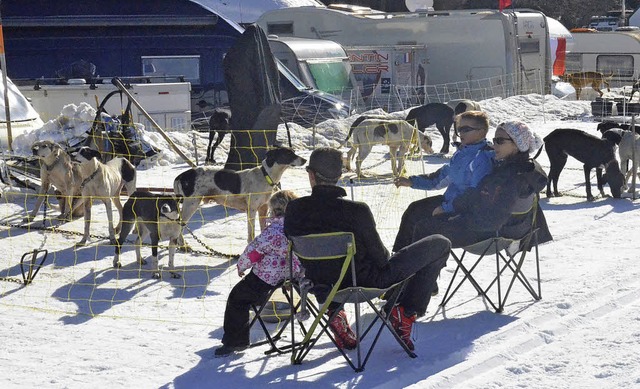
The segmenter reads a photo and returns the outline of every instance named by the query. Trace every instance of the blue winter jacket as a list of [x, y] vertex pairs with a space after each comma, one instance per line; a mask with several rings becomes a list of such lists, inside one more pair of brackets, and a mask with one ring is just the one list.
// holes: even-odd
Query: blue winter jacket
[[448, 213], [454, 212], [453, 200], [468, 188], [477, 186], [483, 177], [492, 171], [493, 161], [495, 154], [494, 150], [489, 146], [486, 140], [470, 145], [462, 145], [453, 155], [449, 164], [443, 166], [435, 172], [423, 175], [416, 175], [408, 177], [412, 183], [411, 187], [415, 189], [424, 189], [428, 190], [435, 189], [447, 188], [444, 194], [444, 201], [442, 205], [443, 210]]

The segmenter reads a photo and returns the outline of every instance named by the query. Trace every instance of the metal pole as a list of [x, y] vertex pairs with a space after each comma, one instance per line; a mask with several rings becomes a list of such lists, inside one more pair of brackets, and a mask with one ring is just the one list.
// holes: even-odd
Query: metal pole
[[[635, 123], [636, 115], [632, 116], [630, 129], [632, 136], [632, 167], [632, 200], [636, 200], [636, 178], [638, 167], [636, 163], [636, 146], [637, 142], [636, 140]], [[626, 181], [626, 176], [625, 179]]]
[[[0, 16], [0, 66], [2, 73], [2, 77], [4, 92], [5, 118], [6, 119], [8, 147], [9, 151], [13, 151], [12, 146], [12, 138], [11, 119], [10, 115], [9, 94], [7, 77], [6, 64], [4, 41], [2, 30], [2, 26], [1, 13]], [[0, 1], [0, 10], [2, 4], [1, 0]]]

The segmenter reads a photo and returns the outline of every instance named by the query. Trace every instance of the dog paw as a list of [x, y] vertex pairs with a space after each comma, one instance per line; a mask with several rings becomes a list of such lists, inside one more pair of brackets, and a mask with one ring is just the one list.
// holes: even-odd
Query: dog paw
[[113, 267], [117, 269], [120, 269], [122, 266], [121, 262], [113, 262]]
[[155, 271], [154, 273], [153, 271], [152, 278], [155, 279], [161, 279], [162, 277], [161, 278], [161, 273], [159, 271]]
[[180, 279], [183, 277], [179, 274], [174, 272], [170, 272], [171, 278], [176, 279]]

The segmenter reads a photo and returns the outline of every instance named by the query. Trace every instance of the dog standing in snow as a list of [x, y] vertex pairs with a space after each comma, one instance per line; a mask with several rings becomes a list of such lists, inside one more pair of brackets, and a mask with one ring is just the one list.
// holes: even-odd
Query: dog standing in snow
[[351, 162], [357, 151], [356, 162], [356, 173], [359, 178], [361, 175], [361, 168], [362, 162], [370, 153], [375, 144], [386, 144], [389, 148], [393, 175], [396, 177], [401, 174], [404, 164], [405, 155], [409, 149], [414, 133], [417, 133], [419, 143], [424, 151], [429, 154], [433, 153], [432, 146], [432, 142], [428, 135], [416, 130], [415, 127], [405, 120], [393, 119], [367, 118], [358, 122], [353, 123], [357, 125], [351, 129], [352, 136], [351, 147], [347, 154], [346, 166], [347, 170], [351, 170]]
[[25, 219], [25, 223], [34, 219], [43, 203], [51, 184], [61, 193], [60, 200], [60, 212], [59, 219], [64, 220], [70, 220], [72, 216], [74, 198], [78, 200], [79, 193], [74, 192], [77, 188], [76, 182], [80, 180], [80, 174], [78, 170], [77, 165], [73, 163], [71, 156], [58, 144], [47, 140], [36, 141], [32, 146], [32, 154], [40, 159], [40, 176], [41, 184], [35, 206], [31, 213]]
[[172, 196], [166, 195], [160, 195], [142, 191], [135, 191], [124, 204], [122, 218], [122, 228], [118, 239], [115, 245], [115, 253], [113, 265], [116, 269], [121, 267], [120, 257], [122, 245], [134, 227], [138, 236], [134, 244], [138, 263], [142, 265], [146, 263], [141, 254], [141, 247], [143, 239], [150, 238], [152, 251], [152, 268], [154, 269], [153, 278], [161, 278], [158, 256], [158, 243], [162, 240], [169, 240], [168, 255], [168, 268], [173, 278], [180, 278], [180, 275], [174, 272], [174, 256], [181, 236], [182, 226], [180, 218], [180, 211], [178, 205], [179, 200]]
[[[109, 238], [112, 244], [116, 243], [115, 233], [120, 231], [122, 220], [122, 205], [120, 201], [120, 194], [123, 187], [127, 190], [128, 196], [136, 191], [136, 169], [127, 159], [120, 157], [113, 158], [107, 164], [100, 162], [98, 152], [87, 147], [82, 147], [75, 156], [79, 162], [78, 167], [80, 181], [76, 182], [77, 186], [76, 191], [81, 194], [84, 206], [84, 234], [77, 246], [85, 245], [89, 237], [91, 218], [91, 209], [93, 200], [99, 200], [103, 202], [107, 211]], [[117, 208], [119, 215], [119, 221], [117, 227], [113, 228], [112, 202]]]
[[187, 223], [196, 211], [202, 201], [213, 201], [224, 206], [247, 212], [248, 243], [255, 238], [255, 219], [257, 213], [261, 229], [265, 228], [269, 200], [274, 190], [279, 183], [284, 172], [290, 167], [302, 166], [307, 160], [297, 155], [294, 151], [285, 147], [278, 147], [268, 150], [260, 166], [248, 169], [237, 171], [204, 166], [190, 169], [178, 175], [174, 181], [174, 194], [184, 197], [181, 214], [183, 222]]

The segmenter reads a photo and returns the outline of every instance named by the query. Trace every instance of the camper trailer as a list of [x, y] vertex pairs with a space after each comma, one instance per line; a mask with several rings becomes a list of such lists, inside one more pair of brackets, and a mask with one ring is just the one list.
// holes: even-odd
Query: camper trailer
[[574, 45], [567, 57], [566, 62], [567, 73], [582, 71], [596, 71], [611, 76], [611, 87], [619, 87], [631, 84], [640, 77], [640, 31], [614, 31], [612, 32], [598, 32], [594, 33], [578, 32], [573, 32]]
[[333, 40], [343, 45], [348, 52], [354, 48], [376, 46], [399, 47], [407, 45], [427, 47], [425, 69], [428, 85], [447, 84], [448, 98], [473, 98], [474, 81], [478, 88], [495, 88], [497, 94], [510, 95], [535, 91], [549, 93], [551, 77], [551, 59], [549, 43], [549, 31], [545, 15], [539, 12], [526, 10], [504, 13], [492, 10], [436, 11], [421, 11], [409, 13], [386, 13], [365, 8], [340, 5], [325, 7], [293, 7], [265, 12], [257, 22], [268, 34]]
[[[299, 78], [308, 86], [340, 97], [345, 101], [349, 101], [352, 108], [361, 111], [374, 107], [383, 107], [389, 110], [403, 109], [412, 103], [405, 100], [414, 96], [414, 105], [418, 103], [417, 96], [424, 96], [426, 48], [416, 46], [343, 46], [335, 42], [328, 40], [276, 36], [270, 34], [269, 41], [273, 54]], [[422, 90], [414, 88], [416, 81], [422, 86]]]

